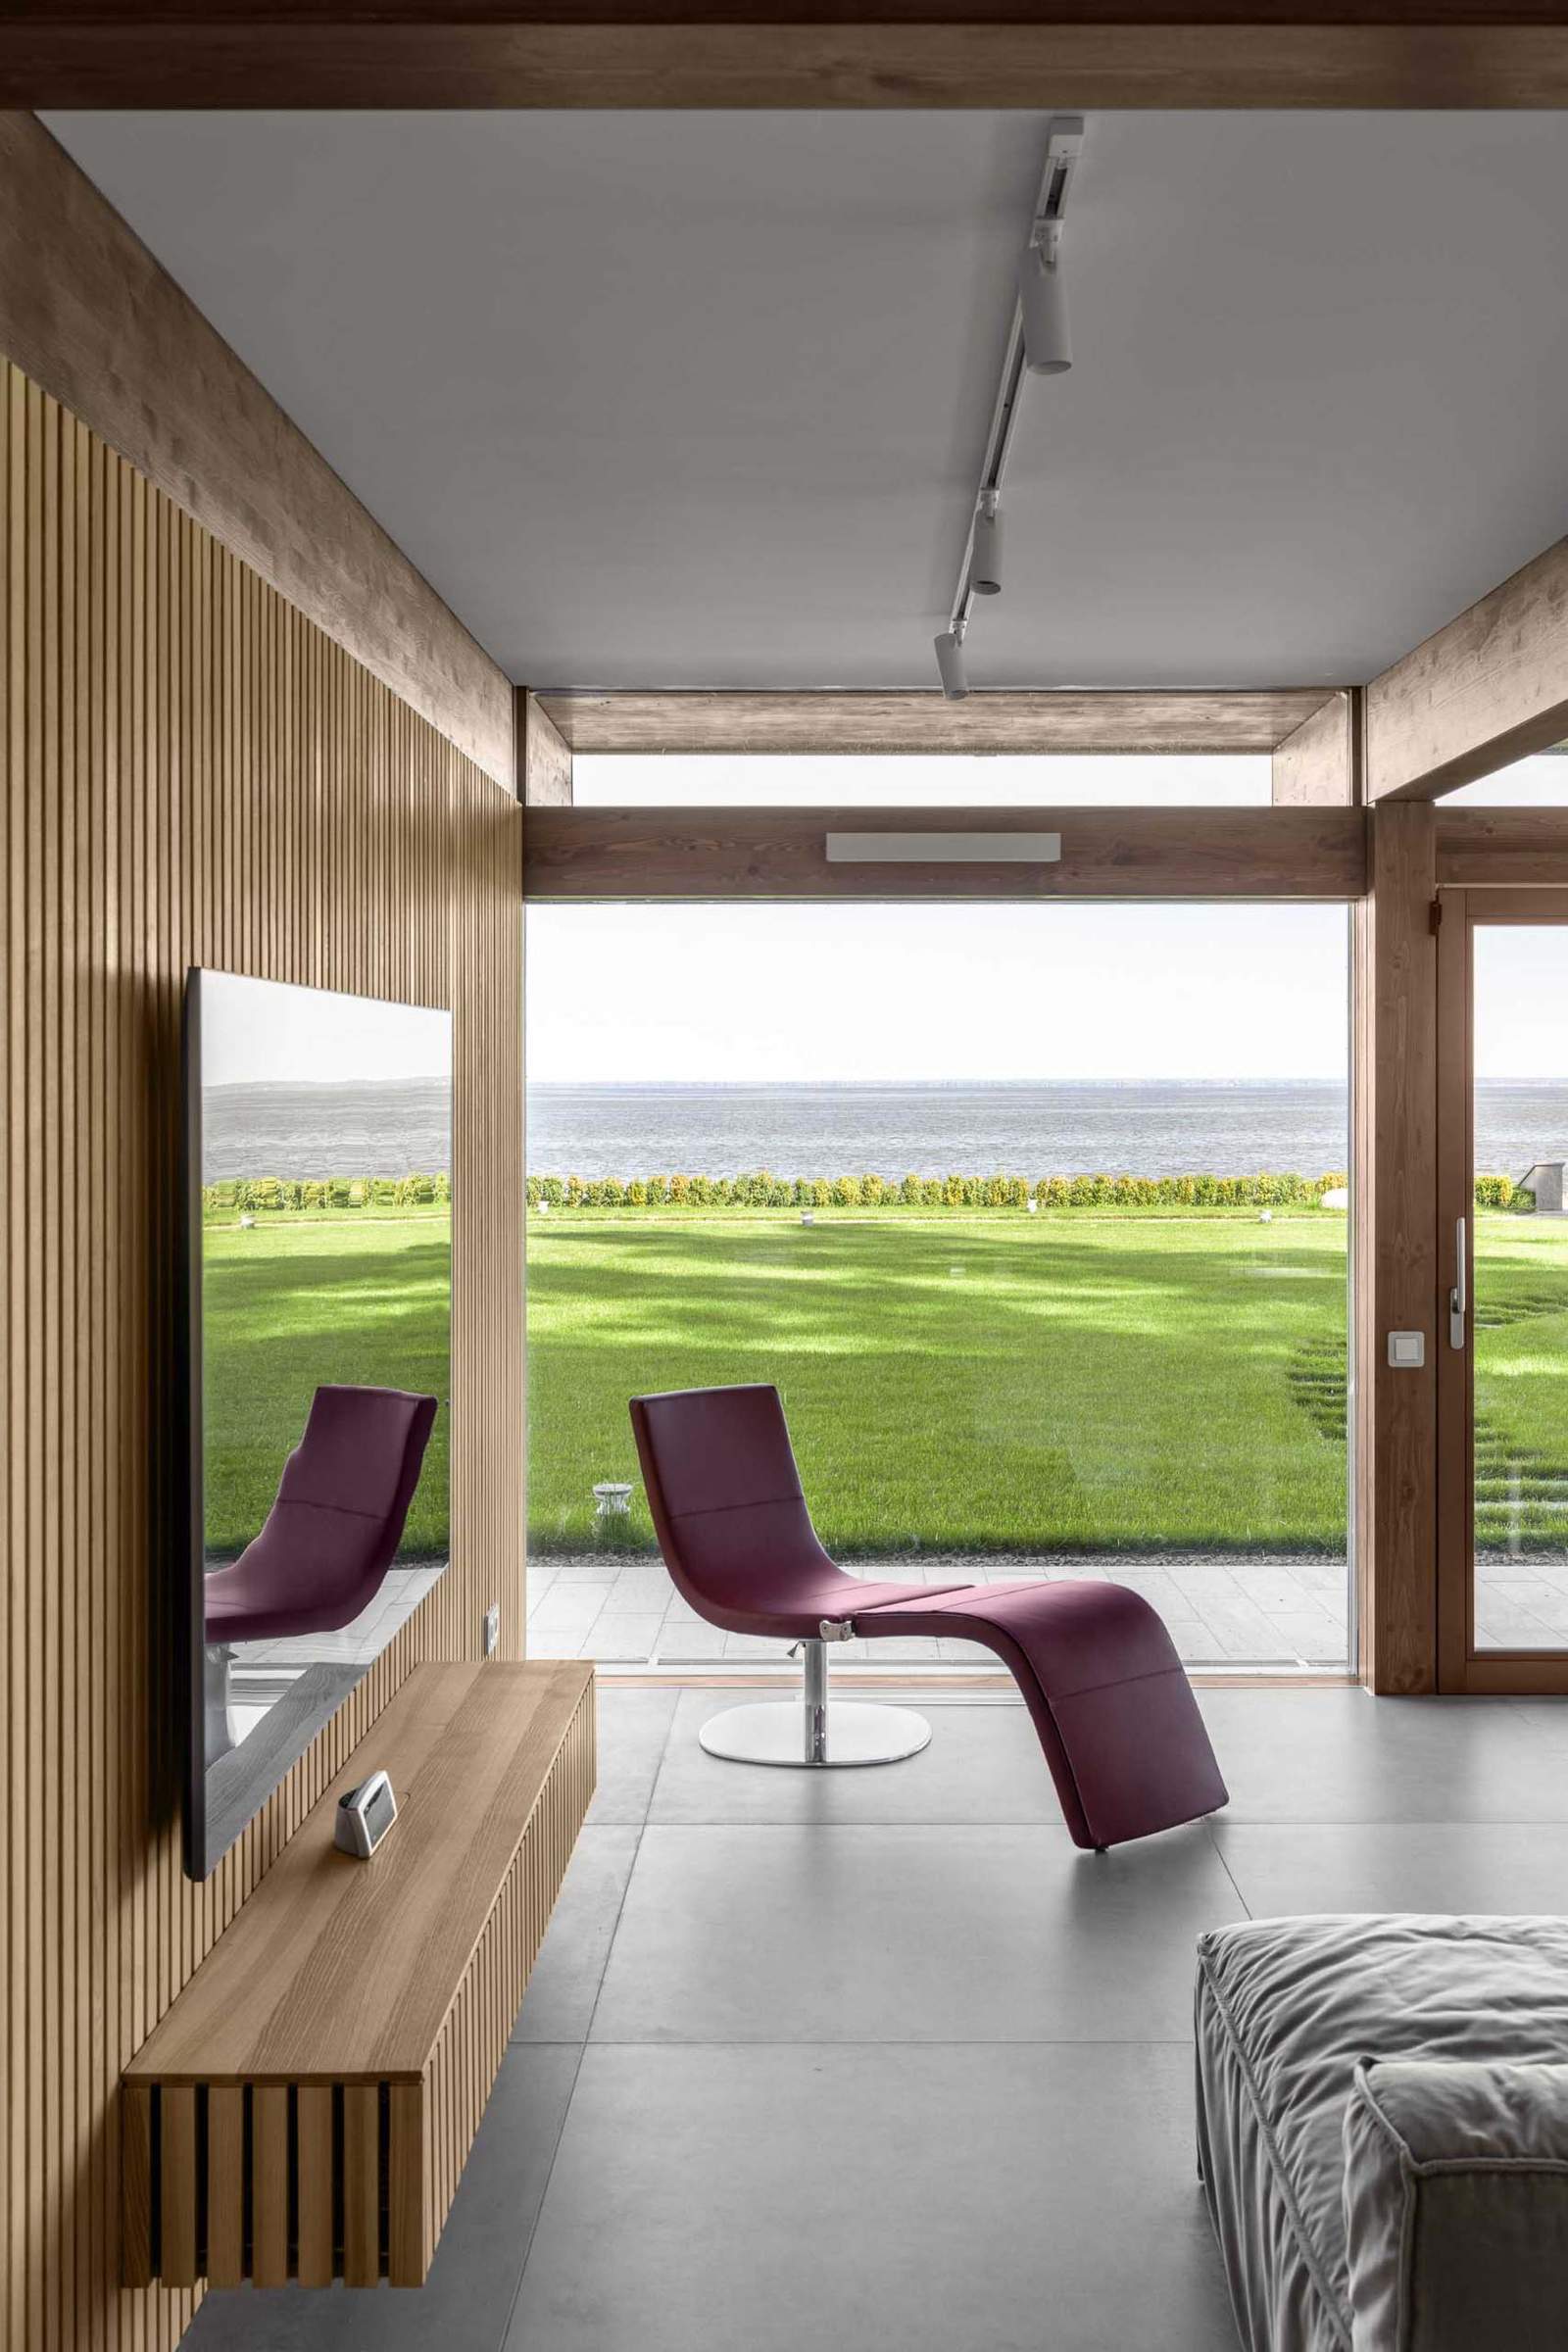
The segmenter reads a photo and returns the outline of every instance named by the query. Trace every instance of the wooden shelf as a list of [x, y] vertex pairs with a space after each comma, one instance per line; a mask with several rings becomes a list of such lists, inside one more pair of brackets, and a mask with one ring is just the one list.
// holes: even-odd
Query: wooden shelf
[[[314, 2284], [421, 2284], [485, 2105], [595, 1781], [595, 1695], [591, 1665], [424, 1664], [415, 1669], [125, 2071], [122, 2080], [124, 2283]], [[337, 1851], [332, 1831], [338, 1795], [379, 1766], [390, 1772], [401, 1814], [378, 1853], [366, 1863]]]

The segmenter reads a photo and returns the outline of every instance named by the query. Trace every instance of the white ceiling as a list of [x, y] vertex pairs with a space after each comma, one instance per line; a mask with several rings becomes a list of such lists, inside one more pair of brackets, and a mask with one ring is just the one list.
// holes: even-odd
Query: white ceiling
[[[510, 673], [540, 685], [925, 687], [954, 584], [1011, 304], [1011, 273], [1038, 183], [1046, 119], [1021, 115], [51, 115], [49, 125]], [[977, 686], [1278, 684], [1352, 681], [1372, 673], [1568, 528], [1568, 116], [1092, 116], [1066, 234], [1077, 364], [1069, 377], [1032, 384], [1008, 489], [1008, 585], [974, 620], [969, 668]]]

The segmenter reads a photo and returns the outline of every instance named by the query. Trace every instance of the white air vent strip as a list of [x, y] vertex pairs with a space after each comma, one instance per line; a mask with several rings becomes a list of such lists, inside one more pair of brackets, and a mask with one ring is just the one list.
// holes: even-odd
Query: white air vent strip
[[884, 831], [880, 832], [830, 832], [825, 835], [826, 860], [836, 863], [923, 863], [936, 864], [1004, 863], [1052, 864], [1059, 862], [1061, 852], [1060, 832], [947, 832]]

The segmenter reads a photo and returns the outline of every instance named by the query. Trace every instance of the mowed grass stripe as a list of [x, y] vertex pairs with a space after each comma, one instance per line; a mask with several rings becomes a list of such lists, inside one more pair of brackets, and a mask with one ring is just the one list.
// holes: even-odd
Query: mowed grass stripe
[[[1303, 1345], [1345, 1347], [1346, 1221], [1330, 1212], [1199, 1217], [956, 1212], [921, 1218], [821, 1213], [810, 1228], [790, 1212], [665, 1216], [636, 1212], [556, 1213], [529, 1228], [530, 1541], [539, 1553], [602, 1546], [591, 1492], [596, 1479], [635, 1477], [625, 1398], [641, 1390], [773, 1379], [782, 1388], [814, 1516], [826, 1546], [844, 1559], [924, 1551], [971, 1554], [1182, 1550], [1345, 1554], [1346, 1444], [1321, 1435], [1293, 1394], [1290, 1372]], [[640, 1506], [625, 1539], [652, 1541]]]
[[[1346, 1556], [1346, 1440], [1338, 1403], [1346, 1336], [1346, 1219], [1332, 1211], [1221, 1212], [822, 1211], [805, 1228], [796, 1211], [560, 1211], [529, 1223], [529, 1544], [540, 1556], [654, 1544], [639, 1491], [629, 1523], [595, 1518], [593, 1483], [636, 1476], [625, 1400], [641, 1391], [775, 1379], [783, 1389], [817, 1527], [843, 1558], [1190, 1552]], [[263, 1522], [317, 1381], [340, 1378], [450, 1394], [447, 1211], [285, 1213], [207, 1227], [210, 1525], [214, 1551], [237, 1549]], [[1568, 1553], [1568, 1221], [1479, 1215], [1476, 1278], [1483, 1549]], [[440, 1414], [404, 1548], [418, 1555], [445, 1550], [448, 1413]]]

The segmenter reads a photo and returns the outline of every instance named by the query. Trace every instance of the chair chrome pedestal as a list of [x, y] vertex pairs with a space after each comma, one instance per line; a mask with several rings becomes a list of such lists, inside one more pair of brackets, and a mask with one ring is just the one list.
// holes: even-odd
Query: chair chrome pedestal
[[[699, 1741], [708, 1753], [726, 1760], [787, 1768], [826, 1769], [884, 1764], [903, 1760], [921, 1751], [931, 1740], [931, 1729], [924, 1717], [911, 1709], [876, 1702], [838, 1701], [829, 1709], [826, 1640], [814, 1637], [804, 1641], [804, 1707], [789, 1701], [750, 1703], [721, 1712], [700, 1727]], [[830, 1638], [850, 1639], [851, 1627], [832, 1624]]]

